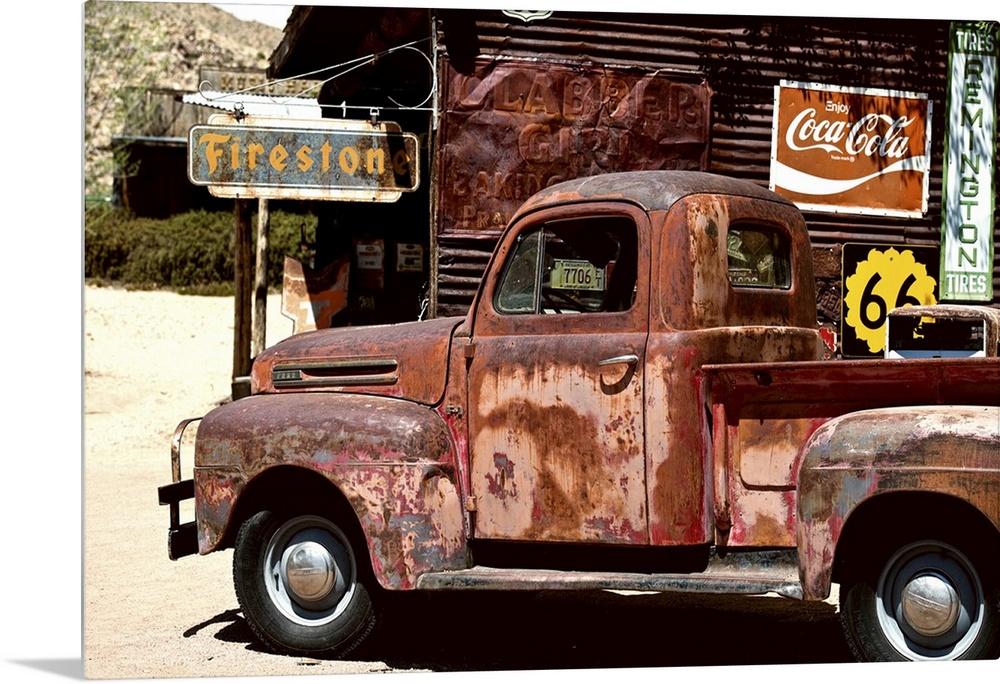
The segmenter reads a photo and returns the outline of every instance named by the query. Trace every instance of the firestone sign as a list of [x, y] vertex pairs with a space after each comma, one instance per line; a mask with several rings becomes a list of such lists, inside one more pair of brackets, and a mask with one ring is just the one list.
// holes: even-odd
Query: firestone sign
[[419, 144], [416, 135], [401, 132], [397, 124], [385, 122], [374, 125], [364, 121], [303, 121], [246, 117], [238, 121], [229, 114], [210, 117], [208, 125], [197, 125], [190, 128], [188, 142], [188, 177], [193, 184], [208, 186], [211, 194], [221, 197], [290, 199], [322, 199], [385, 202], [398, 200], [402, 192], [416, 189], [419, 182]]
[[774, 115], [770, 188], [795, 202], [802, 209], [918, 218], [926, 212], [929, 182], [932, 104], [926, 94], [784, 81], [774, 89]]

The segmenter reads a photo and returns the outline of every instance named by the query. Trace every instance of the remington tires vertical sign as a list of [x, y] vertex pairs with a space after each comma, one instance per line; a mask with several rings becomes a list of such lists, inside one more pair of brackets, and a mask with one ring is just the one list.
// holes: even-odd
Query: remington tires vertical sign
[[950, 63], [943, 193], [940, 288], [942, 301], [990, 302], [993, 297], [993, 240], [995, 209], [994, 171], [996, 159], [997, 112], [996, 108], [998, 35], [996, 22], [953, 23], [950, 38]]

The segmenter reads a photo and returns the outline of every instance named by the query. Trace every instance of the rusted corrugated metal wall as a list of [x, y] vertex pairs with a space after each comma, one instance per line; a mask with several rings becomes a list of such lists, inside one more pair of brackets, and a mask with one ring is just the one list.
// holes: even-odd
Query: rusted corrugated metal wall
[[[938, 245], [941, 219], [941, 185], [949, 22], [937, 20], [774, 18], [707, 16], [556, 13], [549, 19], [531, 23], [505, 17], [501, 12], [440, 12], [437, 17], [439, 43], [453, 62], [468, 58], [470, 53], [597, 64], [650, 67], [703, 73], [713, 91], [710, 171], [768, 184], [771, 149], [773, 89], [782, 79], [846, 86], [897, 89], [927, 93], [933, 103], [932, 137], [932, 167], [927, 215], [918, 219], [807, 212], [806, 217], [816, 249], [820, 313], [832, 320], [839, 320], [839, 246], [845, 242], [860, 242]], [[476, 240], [448, 235], [446, 230], [439, 237], [437, 315], [463, 313], [470, 302], [494, 242], [488, 235]], [[995, 291], [1000, 292], [1000, 272], [994, 260]]]

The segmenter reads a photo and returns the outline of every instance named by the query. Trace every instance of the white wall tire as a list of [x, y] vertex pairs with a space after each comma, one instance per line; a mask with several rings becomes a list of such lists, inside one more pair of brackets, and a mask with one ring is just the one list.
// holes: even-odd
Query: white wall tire
[[841, 589], [841, 621], [850, 646], [859, 660], [874, 661], [906, 660], [925, 661], [996, 658], [1000, 649], [1000, 629], [998, 623], [1000, 596], [996, 577], [983, 571], [977, 562], [983, 555], [968, 553], [951, 544], [933, 539], [915, 539], [896, 545], [895, 549], [868, 564], [865, 571]]
[[234, 587], [245, 618], [256, 636], [271, 649], [281, 652], [342, 657], [355, 648], [374, 626], [374, 615], [368, 591], [360, 578], [360, 571], [354, 550], [346, 534], [326, 518], [311, 514], [279, 515], [270, 511], [262, 511], [248, 519], [241, 527], [236, 541], [233, 562]]

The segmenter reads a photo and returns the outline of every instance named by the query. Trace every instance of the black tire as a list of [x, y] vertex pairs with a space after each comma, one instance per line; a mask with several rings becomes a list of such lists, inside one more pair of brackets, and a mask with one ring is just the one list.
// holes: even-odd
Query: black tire
[[329, 657], [344, 657], [370, 633], [376, 621], [369, 593], [360, 578], [361, 574], [354, 550], [346, 534], [325, 517], [309, 514], [279, 514], [263, 510], [250, 518], [241, 526], [236, 540], [233, 561], [234, 587], [245, 618], [256, 636], [270, 649], [284, 653]]
[[957, 660], [991, 659], [1000, 656], [1000, 587], [996, 563], [990, 561], [989, 552], [967, 544], [963, 548], [937, 540], [945, 535], [900, 539], [885, 553], [877, 553], [860, 571], [841, 585], [840, 618], [845, 635], [853, 653], [860, 661]]

